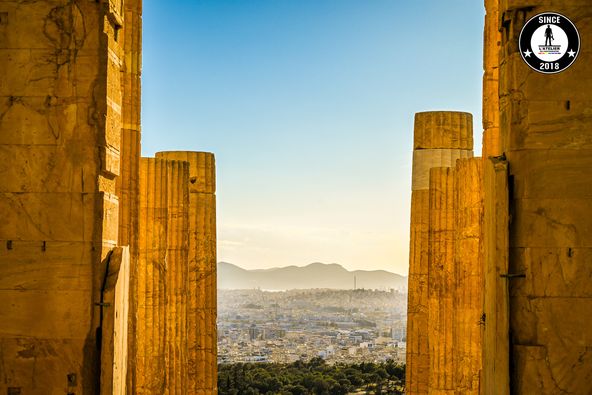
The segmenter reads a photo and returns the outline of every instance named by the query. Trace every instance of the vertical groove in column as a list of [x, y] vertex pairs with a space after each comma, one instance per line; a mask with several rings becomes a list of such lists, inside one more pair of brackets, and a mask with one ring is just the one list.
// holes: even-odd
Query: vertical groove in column
[[[122, 102], [121, 107], [122, 124], [121, 137], [121, 170], [116, 182], [116, 189], [120, 200], [119, 245], [130, 245], [130, 295], [137, 295], [138, 278], [139, 208], [139, 179], [141, 128], [140, 110], [141, 102], [141, 70], [142, 0], [125, 0], [124, 4], [123, 16], [124, 22], [120, 34], [123, 50], [121, 77]], [[136, 389], [136, 383], [135, 374], [137, 370], [135, 335], [136, 329], [136, 317], [138, 299], [133, 297], [129, 299], [128, 340], [128, 362], [127, 387], [128, 393], [134, 393]]]
[[166, 331], [166, 394], [173, 395], [185, 394], [187, 382], [187, 310], [188, 240], [189, 190], [189, 163], [182, 161], [167, 161], [167, 199], [168, 203], [167, 242], [167, 269], [166, 276], [167, 308]]
[[414, 141], [414, 149], [435, 149], [440, 148], [473, 150], [473, 118], [471, 113], [447, 111], [431, 111], [416, 113], [415, 118]]
[[136, 297], [138, 301], [137, 321], [135, 337], [137, 349], [135, 371], [135, 394], [146, 394], [165, 393], [165, 331], [166, 297], [165, 278], [166, 272], [167, 234], [167, 182], [166, 161], [152, 158], [141, 158], [140, 165], [140, 206], [139, 231], [140, 235], [138, 269], [137, 293]]
[[406, 356], [406, 393], [411, 394], [427, 394], [430, 375], [430, 362], [428, 328], [429, 311], [428, 292], [429, 275], [428, 270], [428, 256], [429, 240], [428, 233], [430, 221], [430, 195], [429, 188], [430, 168], [435, 167], [454, 167], [457, 159], [472, 157], [472, 114], [460, 112], [434, 112], [418, 112], [415, 117], [411, 212], [410, 267], [409, 271], [407, 347]]
[[[407, 388], [408, 393], [427, 393], [427, 381], [420, 379], [423, 377], [427, 378], [429, 369], [429, 360], [418, 356], [428, 355], [427, 320], [428, 316], [427, 295], [427, 264], [429, 213], [429, 189], [412, 191], [411, 215], [409, 283], [414, 284], [414, 292], [409, 293], [408, 309], [407, 364], [413, 366], [414, 370], [407, 370], [411, 375], [408, 380], [409, 384]], [[409, 333], [413, 334], [410, 339]]]
[[500, 134], [499, 115], [499, 53], [501, 40], [499, 6], [499, 0], [485, 0], [485, 7], [486, 11], [484, 27], [483, 80], [483, 109], [482, 116], [483, 130], [482, 157], [485, 159], [491, 156], [498, 156], [502, 154], [502, 140]]
[[482, 327], [481, 318], [483, 311], [483, 215], [484, 210], [483, 191], [483, 161], [479, 158], [458, 160], [455, 169], [455, 231], [456, 237], [454, 259], [456, 274], [456, 282], [454, 286], [454, 305], [455, 319], [454, 332], [455, 380], [457, 392], [465, 394], [479, 394], [480, 388], [480, 378], [482, 362]]
[[454, 394], [454, 346], [452, 337], [453, 323], [455, 316], [453, 308], [454, 276], [454, 191], [455, 187], [454, 168], [431, 168], [430, 173], [430, 214], [428, 260], [428, 297], [429, 303], [428, 328], [430, 368], [428, 394]]
[[216, 212], [215, 189], [215, 168], [214, 155], [210, 153], [181, 151], [173, 152], [160, 152], [155, 155], [160, 158], [188, 161], [190, 165], [189, 189], [190, 193], [189, 224], [189, 290], [188, 313], [188, 394], [217, 394], [217, 376], [216, 289]]

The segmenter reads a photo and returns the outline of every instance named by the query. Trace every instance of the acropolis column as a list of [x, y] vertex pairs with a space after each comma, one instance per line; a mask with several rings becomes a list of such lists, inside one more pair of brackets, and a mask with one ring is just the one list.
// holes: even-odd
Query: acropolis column
[[455, 245], [454, 201], [455, 193], [455, 169], [447, 167], [430, 168], [429, 210], [428, 253], [428, 332], [429, 371], [428, 394], [455, 394], [455, 374], [453, 330], [456, 317], [453, 300], [455, 283], [454, 249]]
[[467, 158], [472, 156], [473, 136], [472, 115], [468, 113], [439, 111], [441, 112], [423, 112], [415, 114], [413, 166], [410, 235], [410, 258], [408, 296], [408, 314], [406, 366], [406, 390], [408, 394], [426, 394], [428, 390], [429, 374], [428, 331], [428, 240], [429, 216], [429, 172], [431, 167], [453, 167], [457, 158]]
[[182, 161], [167, 161], [167, 239], [166, 266], [166, 366], [166, 395], [181, 395], [186, 393], [187, 387], [187, 310], [188, 288], [188, 254], [189, 230], [188, 226], [189, 212], [189, 163]]
[[130, 391], [135, 394], [165, 394], [165, 333], [166, 299], [167, 211], [168, 206], [167, 191], [167, 161], [156, 158], [140, 158], [139, 257], [137, 275], [137, 284], [133, 296], [137, 302], [137, 324], [135, 329], [136, 355], [135, 373], [136, 387]]
[[[118, 34], [123, 50], [123, 55], [120, 61], [121, 65], [121, 90], [122, 94], [121, 111], [122, 122], [121, 127], [121, 151], [120, 174], [116, 181], [116, 188], [120, 201], [119, 224], [119, 245], [123, 246], [128, 245], [130, 258], [130, 292], [134, 294], [137, 280], [139, 197], [139, 167], [141, 151], [140, 146], [141, 135], [140, 118], [141, 94], [141, 76], [142, 0], [124, 0], [123, 5], [123, 25]], [[128, 322], [128, 327], [130, 335], [127, 346], [128, 350], [128, 366], [127, 385], [128, 389], [135, 388], [135, 377], [136, 351], [134, 337], [136, 318], [133, 312], [137, 311], [135, 298], [129, 298], [130, 314]]]
[[215, 187], [215, 170], [214, 155], [210, 153], [183, 151], [157, 152], [157, 158], [162, 158], [187, 161], [190, 165], [189, 189], [190, 193], [189, 214], [189, 291], [188, 314], [188, 339], [189, 347], [188, 364], [189, 394], [217, 394], [217, 357], [216, 302], [217, 298], [216, 267], [216, 210]]
[[483, 162], [480, 158], [458, 159], [455, 169], [455, 222], [454, 273], [455, 281], [453, 285], [453, 306], [455, 318], [453, 332], [455, 379], [456, 392], [468, 395], [478, 395], [480, 390], [480, 379], [482, 362], [483, 294], [483, 211]]

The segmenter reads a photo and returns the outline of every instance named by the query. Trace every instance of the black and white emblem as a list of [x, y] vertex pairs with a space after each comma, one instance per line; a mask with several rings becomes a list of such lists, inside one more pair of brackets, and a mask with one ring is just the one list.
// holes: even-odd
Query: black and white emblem
[[537, 15], [530, 19], [524, 26], [520, 34], [519, 41], [519, 47], [522, 58], [531, 68], [539, 72], [547, 74], [559, 73], [569, 67], [576, 59], [579, 53], [580, 47], [580, 39], [578, 31], [574, 24], [566, 16], [553, 12], [545, 12]]

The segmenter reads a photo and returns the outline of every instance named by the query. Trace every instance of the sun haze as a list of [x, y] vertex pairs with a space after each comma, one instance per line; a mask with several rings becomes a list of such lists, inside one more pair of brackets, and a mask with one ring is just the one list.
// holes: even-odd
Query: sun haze
[[[218, 260], [231, 262], [247, 269], [306, 264], [317, 261], [338, 263], [349, 269], [383, 269], [406, 275], [408, 263], [411, 158], [414, 112], [430, 110], [452, 110], [473, 112], [476, 132], [481, 130], [481, 101], [483, 4], [470, 0], [450, 2], [434, 1], [403, 2], [399, 1], [304, 0], [300, 1], [148, 1], [144, 3], [142, 137], [143, 156], [153, 155], [155, 151], [180, 149], [215, 152], [217, 161], [218, 231]], [[475, 153], [479, 153], [480, 139], [475, 138]]]

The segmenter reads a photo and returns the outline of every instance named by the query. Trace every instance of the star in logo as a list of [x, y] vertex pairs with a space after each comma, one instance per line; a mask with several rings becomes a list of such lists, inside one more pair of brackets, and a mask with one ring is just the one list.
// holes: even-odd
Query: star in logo
[[576, 52], [572, 51], [574, 50], [569, 50], [571, 51], [568, 51], [569, 57], [575, 57]]
[[525, 57], [531, 57], [529, 56], [533, 53], [528, 49], [525, 51], [524, 52]]

